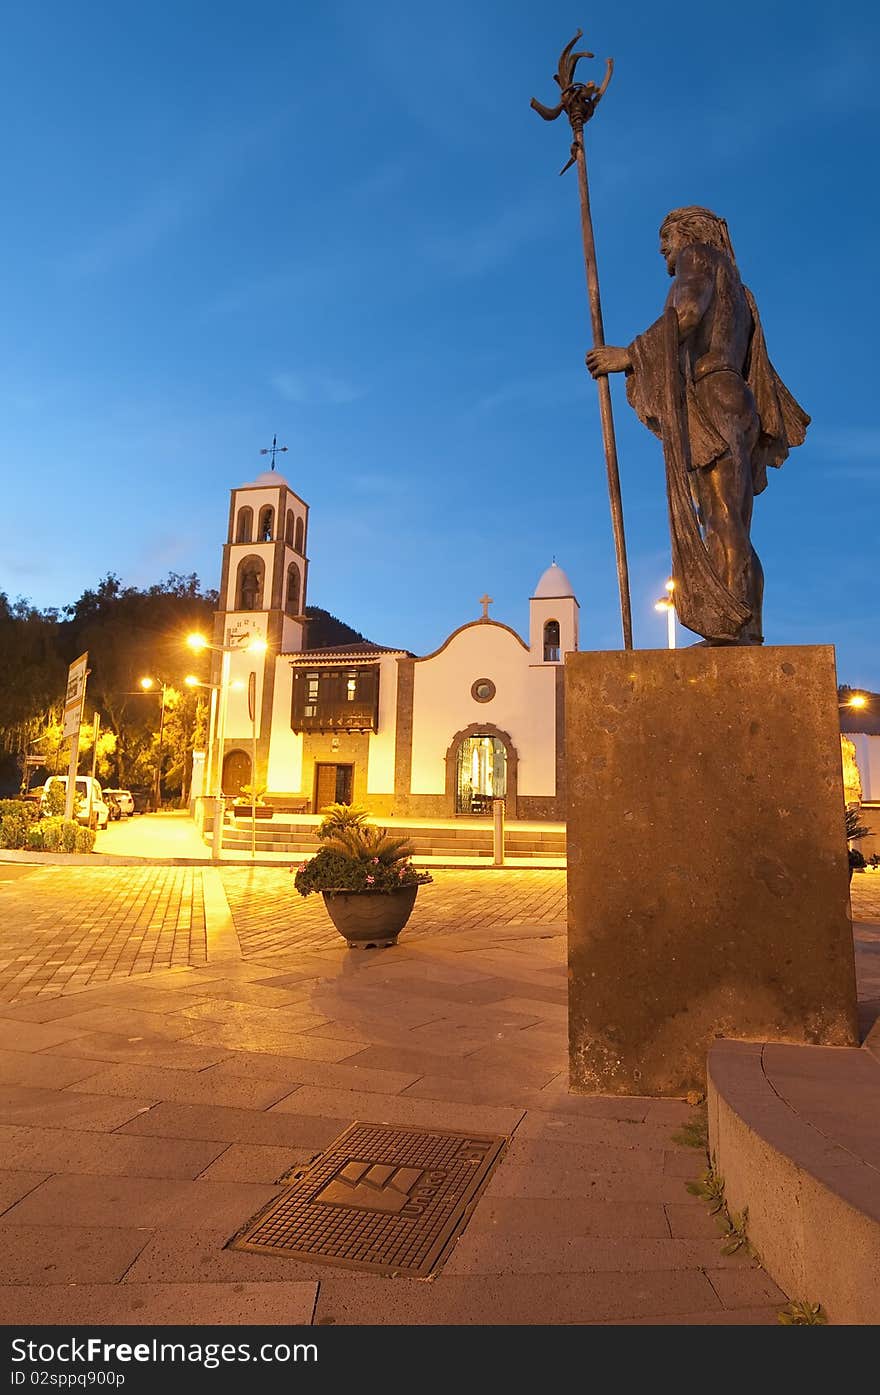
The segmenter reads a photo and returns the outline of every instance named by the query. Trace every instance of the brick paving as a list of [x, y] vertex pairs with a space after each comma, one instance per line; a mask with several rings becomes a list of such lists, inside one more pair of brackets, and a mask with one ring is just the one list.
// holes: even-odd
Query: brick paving
[[0, 882], [0, 1003], [13, 1003], [177, 965], [205, 963], [206, 935], [201, 871], [177, 868], [130, 868], [45, 866]]
[[[481, 925], [489, 932], [503, 925], [563, 925], [566, 914], [566, 885], [565, 872], [541, 869], [492, 871], [438, 870], [434, 882], [421, 888], [404, 933], [408, 939], [458, 933]], [[338, 944], [338, 933], [329, 921], [320, 894], [302, 898], [293, 887], [293, 875], [285, 869], [263, 868], [223, 868], [220, 874], [245, 958], [273, 956], [305, 948], [324, 948]]]

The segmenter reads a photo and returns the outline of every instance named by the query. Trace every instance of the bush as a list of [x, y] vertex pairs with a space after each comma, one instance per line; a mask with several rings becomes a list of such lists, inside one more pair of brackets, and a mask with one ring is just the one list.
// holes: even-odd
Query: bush
[[39, 815], [39, 807], [36, 802], [27, 800], [9, 799], [0, 799], [0, 818], [7, 816], [17, 816], [28, 822], [34, 822]]
[[58, 780], [52, 780], [49, 784], [44, 797], [43, 806], [46, 814], [51, 817], [62, 817], [66, 807], [66, 786]]
[[348, 805], [340, 803], [332, 803], [321, 810], [323, 817], [316, 830], [316, 837], [320, 842], [332, 838], [347, 829], [364, 825], [368, 818], [368, 811], [357, 805]]
[[91, 853], [94, 847], [96, 835], [95, 831], [87, 827], [77, 825], [76, 830], [75, 851], [78, 853]]
[[11, 849], [21, 849], [27, 847], [28, 830], [37, 816], [38, 811], [35, 805], [26, 801], [9, 799], [0, 800], [0, 848]]
[[433, 880], [428, 873], [418, 871], [410, 862], [413, 847], [407, 837], [389, 834], [388, 829], [364, 823], [365, 814], [359, 814], [336, 834], [323, 836], [323, 845], [316, 855], [295, 869], [295, 884], [297, 891], [303, 896], [322, 891], [356, 891], [389, 893], [403, 887], [423, 884]]
[[76, 821], [66, 820], [59, 816], [51, 816], [43, 819], [29, 828], [27, 846], [33, 850], [70, 853], [77, 852], [90, 852], [94, 844], [94, 831], [81, 827]]
[[45, 833], [44, 822], [33, 823], [27, 830], [27, 847], [32, 850], [42, 851], [45, 847], [44, 840]]

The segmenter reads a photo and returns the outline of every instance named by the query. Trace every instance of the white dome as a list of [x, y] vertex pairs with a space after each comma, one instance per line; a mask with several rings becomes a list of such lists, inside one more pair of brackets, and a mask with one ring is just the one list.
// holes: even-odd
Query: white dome
[[279, 472], [268, 470], [263, 472], [253, 481], [249, 485], [241, 487], [253, 487], [280, 486], [288, 488], [290, 487], [285, 478], [281, 476]]
[[569, 579], [566, 574], [554, 561], [545, 571], [541, 577], [535, 590], [533, 599], [545, 599], [567, 597], [574, 597], [575, 593]]

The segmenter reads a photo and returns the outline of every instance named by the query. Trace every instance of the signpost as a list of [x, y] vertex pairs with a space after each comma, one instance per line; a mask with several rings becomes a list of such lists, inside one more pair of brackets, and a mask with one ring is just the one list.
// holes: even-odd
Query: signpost
[[65, 807], [65, 818], [69, 820], [74, 816], [76, 792], [76, 780], [79, 752], [79, 735], [82, 718], [88, 668], [88, 652], [75, 659], [69, 667], [62, 728], [64, 738], [71, 737], [71, 748]]

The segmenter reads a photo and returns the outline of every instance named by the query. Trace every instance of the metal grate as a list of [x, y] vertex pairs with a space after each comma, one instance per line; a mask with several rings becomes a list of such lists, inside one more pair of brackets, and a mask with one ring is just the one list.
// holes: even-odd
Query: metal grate
[[503, 1137], [399, 1128], [354, 1122], [304, 1171], [293, 1173], [288, 1188], [230, 1241], [230, 1248], [266, 1254], [287, 1254], [301, 1259], [382, 1273], [426, 1277], [439, 1267], [454, 1239], [464, 1227], [489, 1176], [502, 1156], [508, 1139]]

